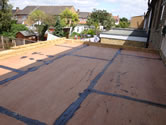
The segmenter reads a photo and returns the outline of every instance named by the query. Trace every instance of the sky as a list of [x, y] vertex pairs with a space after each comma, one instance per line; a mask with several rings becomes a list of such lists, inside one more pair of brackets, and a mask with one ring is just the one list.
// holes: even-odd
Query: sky
[[78, 8], [82, 12], [92, 12], [94, 8], [99, 9], [106, 10], [111, 13], [115, 16], [119, 15], [121, 17], [125, 17], [129, 19], [133, 16], [145, 15], [144, 14], [147, 10], [147, 1], [149, 0], [9, 0], [10, 4], [12, 4], [14, 8], [18, 7], [22, 9], [27, 6], [30, 5], [66, 5], [73, 5], [77, 11]]

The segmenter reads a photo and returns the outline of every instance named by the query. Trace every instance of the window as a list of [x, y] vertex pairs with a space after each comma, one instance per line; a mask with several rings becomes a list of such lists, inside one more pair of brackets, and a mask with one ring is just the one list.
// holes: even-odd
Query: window
[[162, 10], [161, 16], [160, 19], [161, 21], [163, 18], [163, 14], [165, 9], [165, 5], [163, 5]]
[[161, 25], [160, 21], [161, 17], [161, 15], [163, 8], [161, 1], [162, 2], [161, 0], [160, 2], [158, 2], [157, 10], [155, 11], [157, 11], [156, 15], [155, 28], [157, 31], [158, 29]]

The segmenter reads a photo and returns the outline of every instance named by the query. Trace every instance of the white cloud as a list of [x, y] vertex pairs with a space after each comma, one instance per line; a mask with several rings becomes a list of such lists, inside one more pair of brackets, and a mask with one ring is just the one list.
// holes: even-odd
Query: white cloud
[[97, 0], [89, 0], [91, 1], [87, 0], [23, 0], [25, 1], [21, 0], [10, 0], [10, 3], [15, 7], [13, 8], [18, 7], [20, 7], [22, 10], [25, 6], [30, 5], [73, 5], [76, 9], [80, 9], [82, 11], [91, 11], [93, 7], [94, 8], [95, 8], [99, 5], [98, 4]]
[[[141, 15], [143, 15], [145, 11], [146, 13], [147, 7], [147, 0], [10, 0], [10, 3], [15, 7], [20, 7], [22, 10], [25, 6], [30, 5], [72, 5], [76, 8], [74, 9], [79, 9], [82, 11], [92, 11], [94, 7], [95, 8], [99, 8], [101, 7], [101, 3], [103, 5], [105, 5], [108, 7], [103, 6], [101, 8], [107, 10], [115, 15], [120, 15], [122, 18], [123, 16], [129, 18], [132, 16]], [[118, 6], [116, 7], [112, 6], [114, 5]], [[109, 3], [110, 5], [108, 8]]]
[[123, 16], [129, 18], [133, 16], [142, 15], [144, 15], [144, 12], [148, 11], [147, 10], [147, 1], [149, 0], [104, 0], [111, 3], [119, 3], [118, 6], [118, 8], [116, 8], [112, 9], [112, 12], [116, 15], [120, 15], [121, 17]]

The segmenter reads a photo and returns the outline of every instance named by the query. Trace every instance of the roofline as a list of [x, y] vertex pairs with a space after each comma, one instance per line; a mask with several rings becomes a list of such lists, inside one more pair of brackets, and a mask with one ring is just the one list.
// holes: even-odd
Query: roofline
[[76, 11], [75, 7], [72, 5], [26, 5], [28, 6], [24, 7], [25, 8], [20, 11], [22, 11], [26, 8], [29, 7], [36, 7], [28, 14], [19, 14], [18, 12], [18, 15], [28, 15], [35, 11], [36, 10], [41, 7], [71, 7], [72, 8], [73, 7], [75, 11]]
[[141, 16], [134, 16], [130, 18], [139, 17], [144, 17], [144, 15], [139, 15]]
[[120, 36], [128, 36], [141, 37], [147, 37], [146, 35], [142, 36], [144, 35], [140, 36], [129, 34], [130, 35], [121, 34], [117, 34], [111, 33], [113, 34], [103, 32], [99, 34], [111, 35]]

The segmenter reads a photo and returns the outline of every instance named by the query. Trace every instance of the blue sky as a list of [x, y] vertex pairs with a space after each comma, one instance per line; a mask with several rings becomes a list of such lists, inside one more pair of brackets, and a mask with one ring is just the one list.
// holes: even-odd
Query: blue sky
[[80, 11], [91, 12], [94, 8], [98, 9], [102, 9], [106, 10], [111, 13], [115, 16], [119, 15], [121, 17], [126, 17], [129, 19], [133, 16], [143, 15], [147, 10], [147, 0], [9, 0], [11, 4], [15, 7], [20, 7], [22, 10], [25, 6], [30, 5], [72, 5], [76, 8], [74, 9], [80, 9]]

